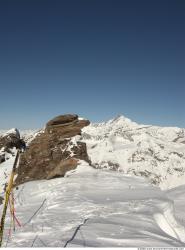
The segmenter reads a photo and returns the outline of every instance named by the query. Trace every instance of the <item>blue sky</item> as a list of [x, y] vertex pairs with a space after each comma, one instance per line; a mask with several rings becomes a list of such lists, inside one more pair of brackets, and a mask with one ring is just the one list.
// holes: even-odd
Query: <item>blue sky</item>
[[94, 122], [106, 120], [114, 117], [118, 114], [122, 114], [140, 123], [153, 124], [164, 126], [176, 126], [185, 127], [185, 7], [185, 0], [123, 0], [20, 0], [2, 0], [0, 6], [0, 128], [6, 128], [17, 127], [21, 129], [42, 127], [48, 120], [59, 114], [76, 113]]

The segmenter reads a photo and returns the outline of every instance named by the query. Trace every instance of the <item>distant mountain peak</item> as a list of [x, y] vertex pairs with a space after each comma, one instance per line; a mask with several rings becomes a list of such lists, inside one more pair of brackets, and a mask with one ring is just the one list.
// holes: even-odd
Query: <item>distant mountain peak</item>
[[114, 118], [108, 121], [108, 124], [112, 124], [117, 126], [126, 127], [124, 126], [128, 127], [127, 126], [131, 127], [129, 126], [133, 127], [138, 126], [138, 124], [132, 121], [132, 120], [121, 114], [118, 115]]
[[132, 121], [130, 119], [121, 114], [119, 114], [112, 120], [115, 121]]

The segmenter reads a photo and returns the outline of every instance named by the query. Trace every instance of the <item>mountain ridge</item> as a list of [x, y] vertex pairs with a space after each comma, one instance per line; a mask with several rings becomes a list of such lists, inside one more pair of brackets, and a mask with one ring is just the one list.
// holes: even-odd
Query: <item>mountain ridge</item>
[[[97, 168], [106, 168], [121, 171], [127, 174], [132, 174], [140, 176], [144, 176], [150, 180], [154, 184], [158, 185], [163, 188], [170, 188], [175, 186], [179, 183], [185, 183], [184, 172], [185, 174], [185, 129], [176, 127], [164, 127], [140, 124], [133, 122], [124, 116], [118, 116], [104, 123], [94, 124], [92, 123], [87, 127], [82, 130], [82, 141], [86, 142], [88, 150], [88, 154], [90, 155], [92, 163]], [[173, 180], [170, 185], [170, 180]]]
[[[79, 160], [76, 168], [66, 172], [61, 179], [54, 173], [58, 178], [37, 180], [37, 171], [29, 182], [25, 181], [14, 190], [15, 206], [16, 215], [22, 226], [11, 232], [8, 226], [11, 222], [11, 214], [8, 208], [3, 244], [9, 247], [60, 247], [64, 246], [97, 247], [170, 246], [177, 247], [184, 246], [185, 239], [184, 208], [185, 173], [185, 155], [184, 130], [180, 128], [171, 128], [150, 126], [135, 123], [124, 117], [119, 117], [97, 125], [93, 123], [83, 128], [81, 133], [72, 133], [70, 141], [65, 150], [59, 150], [56, 156], [60, 156], [65, 152], [69, 151], [67, 156], [74, 157], [73, 145], [79, 142], [85, 143], [87, 150], [87, 155], [92, 161]], [[37, 148], [36, 157], [32, 153], [28, 154], [35, 160], [38, 156], [40, 160], [47, 159], [44, 155], [46, 151], [41, 147], [44, 141], [39, 142], [38, 137], [45, 137], [49, 149], [58, 145], [58, 149], [61, 149], [61, 144], [57, 140], [61, 140], [64, 134], [68, 137], [69, 133], [65, 134], [66, 128], [66, 123], [60, 127], [56, 126], [42, 129], [37, 131], [21, 131], [21, 136], [27, 143], [27, 150], [22, 155]], [[9, 159], [0, 164], [0, 202], [3, 202], [4, 188], [10, 176], [16, 153], [16, 148], [14, 147]], [[57, 164], [48, 153], [48, 159], [55, 169]], [[57, 139], [52, 136], [55, 129], [57, 129]], [[36, 171], [39, 167], [38, 161], [34, 166]], [[4, 208], [0, 203], [0, 214]], [[25, 171], [24, 163], [21, 171]], [[50, 135], [54, 140], [49, 141]], [[77, 126], [69, 122], [70, 126]], [[58, 128], [62, 129], [59, 134]], [[42, 166], [45, 173], [46, 168]]]
[[[117, 115], [117, 116], [107, 121], [99, 123], [92, 123], [88, 126], [82, 129], [82, 134], [78, 139], [87, 144], [87, 150], [93, 166], [96, 168], [105, 168], [120, 171], [126, 174], [139, 176], [143, 176], [151, 181], [151, 183], [166, 189], [175, 187], [178, 185], [185, 183], [185, 129], [176, 127], [166, 127], [149, 125], [139, 124], [126, 117], [123, 115]], [[20, 131], [21, 135], [28, 144], [34, 139], [37, 134], [42, 132], [43, 129], [31, 132], [31, 130], [24, 131]]]

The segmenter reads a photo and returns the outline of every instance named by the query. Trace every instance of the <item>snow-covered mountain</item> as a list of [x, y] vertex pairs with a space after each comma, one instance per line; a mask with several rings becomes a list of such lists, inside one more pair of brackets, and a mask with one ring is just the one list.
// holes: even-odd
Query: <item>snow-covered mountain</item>
[[83, 129], [82, 140], [86, 142], [88, 150], [88, 153], [94, 166], [98, 168], [106, 168], [120, 171], [127, 174], [147, 177], [153, 184], [158, 185], [163, 188], [170, 188], [181, 184], [185, 184], [185, 129], [174, 127], [161, 127], [149, 125], [140, 125], [123, 116], [119, 116], [107, 122], [101, 123], [91, 124]]
[[[60, 178], [49, 180], [30, 181], [19, 186], [14, 192], [16, 217], [20, 224], [16, 224], [16, 230], [10, 232], [11, 219], [9, 209], [6, 217], [3, 246], [12, 247], [146, 247], [150, 246], [171, 247], [181, 247], [185, 245], [184, 197], [185, 187], [184, 175], [185, 169], [185, 158], [184, 129], [176, 128], [165, 128], [148, 125], [140, 125], [122, 116], [121, 116], [104, 123], [92, 124], [84, 128], [81, 136], [76, 136], [78, 140], [86, 142], [89, 154], [94, 168], [86, 162], [81, 160], [77, 169], [67, 172], [64, 178]], [[7, 161], [0, 164], [0, 197], [4, 196], [4, 185], [9, 178], [15, 157], [15, 148]], [[40, 131], [21, 131], [21, 136], [29, 144]], [[161, 190], [160, 187], [167, 188], [177, 186], [173, 189]], [[3, 208], [0, 203], [0, 215]]]
[[[152, 184], [157, 185], [164, 189], [172, 188], [181, 185], [185, 184], [185, 129], [176, 127], [163, 127], [148, 125], [138, 124], [123, 116], [121, 115], [106, 122], [98, 123], [91, 123], [88, 127], [83, 128], [81, 138], [77, 139], [86, 143], [89, 157], [90, 157], [92, 164], [95, 168], [102, 168], [119, 171], [125, 174], [132, 175], [141, 176], [149, 179]], [[28, 144], [33, 140], [38, 133], [42, 132], [42, 130], [26, 130], [20, 132], [21, 136], [26, 142]], [[8, 131], [0, 131], [0, 135], [4, 134]]]

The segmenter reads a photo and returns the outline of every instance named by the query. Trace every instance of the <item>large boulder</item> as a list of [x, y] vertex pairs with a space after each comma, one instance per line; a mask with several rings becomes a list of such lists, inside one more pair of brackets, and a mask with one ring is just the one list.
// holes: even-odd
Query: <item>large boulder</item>
[[25, 152], [21, 154], [19, 165], [17, 171], [18, 175], [16, 181], [16, 185], [29, 181], [33, 180], [48, 179], [60, 176], [64, 176], [66, 172], [77, 167], [78, 160], [84, 160], [90, 163], [89, 158], [87, 154], [86, 144], [82, 142], [78, 141], [78, 137], [76, 136], [81, 134], [81, 129], [91, 123], [87, 120], [79, 119], [77, 115], [63, 115], [55, 118], [48, 122], [45, 129], [39, 133], [37, 135], [31, 142]]
[[59, 134], [64, 138], [69, 138], [77, 135], [81, 135], [81, 129], [86, 126], [90, 124], [89, 120], [79, 119], [77, 115], [73, 115], [69, 114], [66, 115], [62, 115], [58, 116], [51, 120], [46, 124], [46, 132], [54, 134]]
[[58, 177], [63, 177], [67, 171], [68, 171], [72, 170], [76, 168], [78, 164], [78, 159], [74, 158], [71, 158], [60, 162], [52, 171], [48, 174], [47, 179], [50, 179]]
[[74, 114], [69, 114], [65, 115], [62, 115], [58, 116], [51, 120], [45, 125], [48, 127], [58, 125], [66, 125], [64, 124], [69, 125], [71, 123], [78, 122], [78, 116]]

